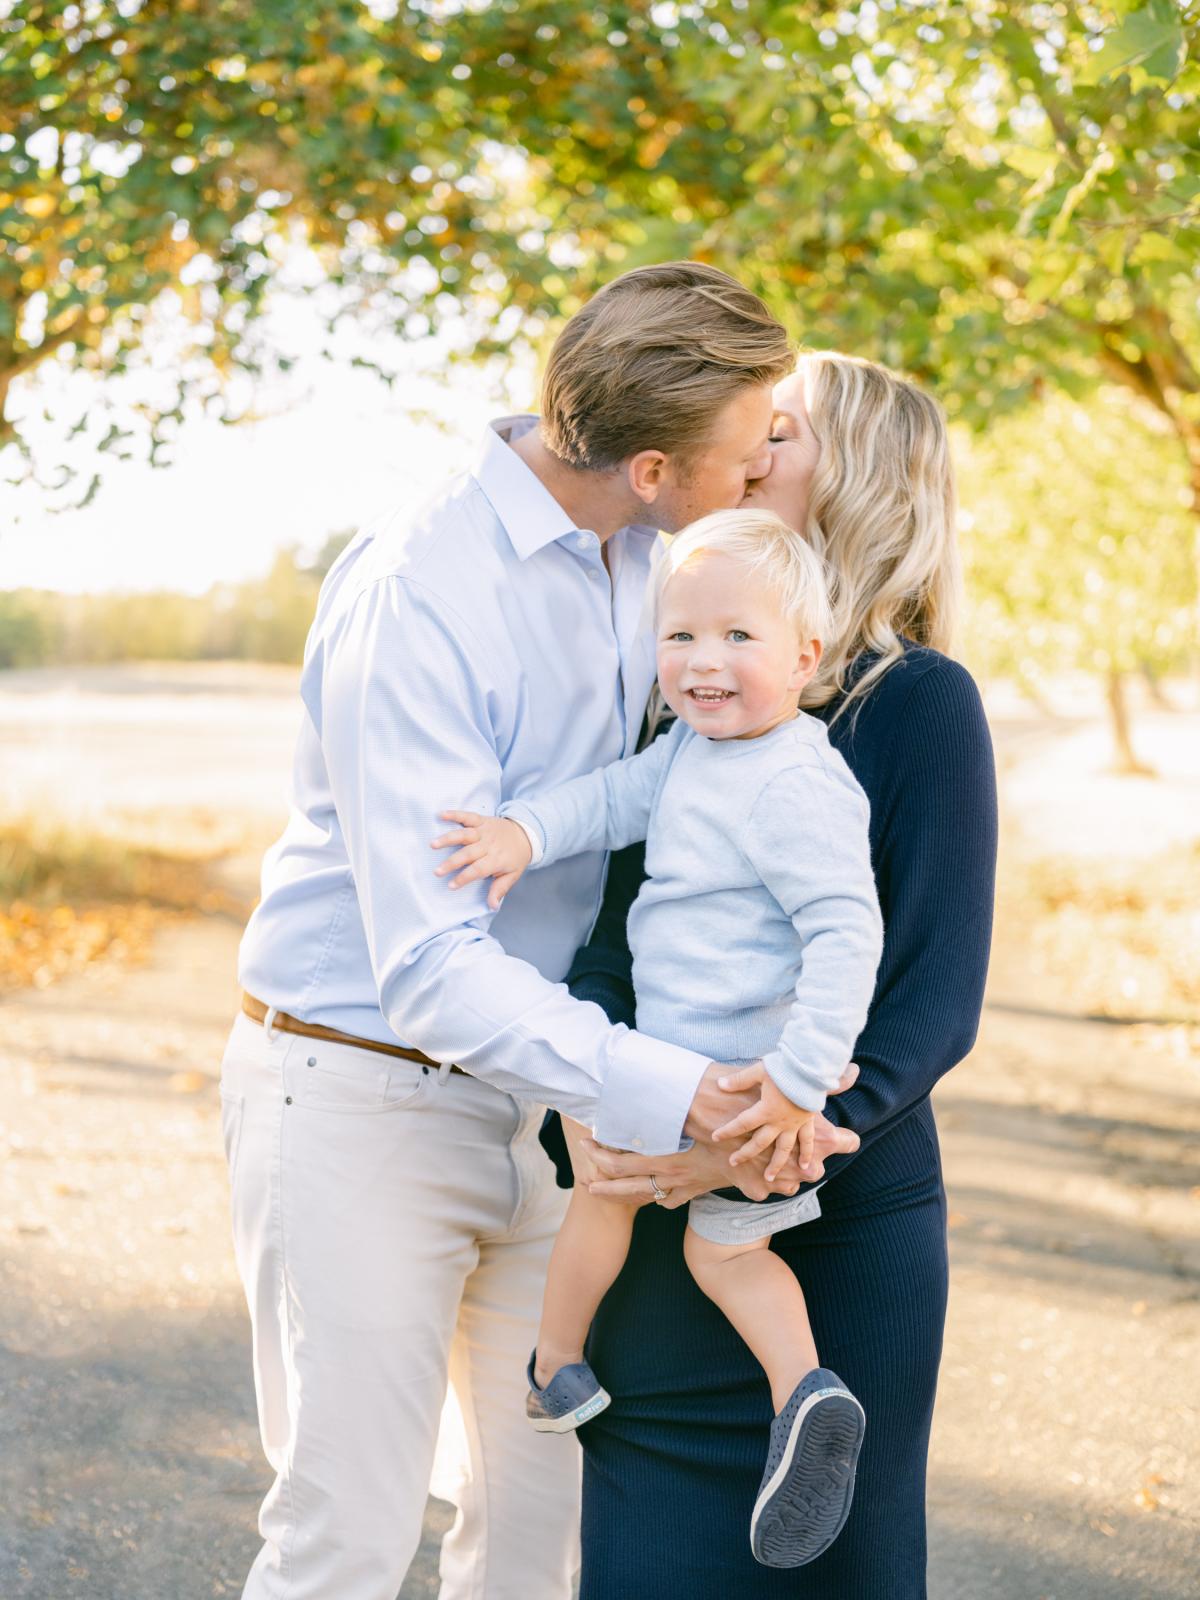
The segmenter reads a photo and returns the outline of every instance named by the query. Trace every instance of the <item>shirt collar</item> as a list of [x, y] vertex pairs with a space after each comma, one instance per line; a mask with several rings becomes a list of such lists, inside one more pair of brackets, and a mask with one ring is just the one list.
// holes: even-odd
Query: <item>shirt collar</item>
[[523, 561], [548, 545], [578, 530], [568, 515], [521, 457], [509, 446], [537, 425], [537, 416], [519, 415], [493, 420], [487, 428], [472, 473], [502, 524], [518, 559]]

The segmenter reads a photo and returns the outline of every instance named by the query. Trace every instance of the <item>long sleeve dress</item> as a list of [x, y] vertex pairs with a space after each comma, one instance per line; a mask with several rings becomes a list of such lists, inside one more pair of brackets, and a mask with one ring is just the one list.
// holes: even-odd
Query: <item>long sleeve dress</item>
[[[997, 826], [995, 776], [990, 738], [977, 689], [965, 669], [934, 651], [912, 646], [860, 703], [830, 723], [830, 735], [871, 802], [871, 853], [886, 936], [872, 1007], [854, 1053], [862, 1074], [852, 1090], [829, 1101], [826, 1115], [860, 1134], [860, 1151], [828, 1161], [819, 1217], [778, 1236], [773, 1247], [792, 1265], [805, 1291], [821, 1360], [849, 1384], [867, 1409], [867, 1428], [854, 1504], [843, 1534], [817, 1562], [793, 1572], [766, 1571], [752, 1560], [746, 1533], [772, 1413], [764, 1375], [730, 1326], [693, 1284], [681, 1257], [682, 1214], [649, 1207], [640, 1212], [630, 1257], [593, 1325], [589, 1357], [613, 1399], [611, 1409], [581, 1432], [585, 1453], [583, 1600], [656, 1600], [676, 1594], [695, 1600], [917, 1600], [925, 1599], [925, 1466], [944, 1322], [947, 1276], [944, 1193], [930, 1090], [969, 1051], [976, 1037], [990, 948]], [[634, 1005], [624, 921], [641, 877], [640, 846], [613, 856], [602, 912], [568, 979], [574, 994], [603, 1004], [612, 1019], [632, 1022]], [[542, 1140], [570, 1181], [556, 1129], [550, 1124]]]

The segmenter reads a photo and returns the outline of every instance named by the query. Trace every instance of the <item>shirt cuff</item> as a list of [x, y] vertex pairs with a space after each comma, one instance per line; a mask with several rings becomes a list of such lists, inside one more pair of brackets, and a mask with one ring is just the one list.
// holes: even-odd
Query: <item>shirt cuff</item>
[[785, 1097], [800, 1109], [819, 1113], [824, 1111], [828, 1092], [819, 1086], [806, 1079], [789, 1066], [781, 1053], [775, 1052], [763, 1057], [763, 1067], [766, 1074]]
[[533, 853], [530, 866], [535, 866], [543, 859], [545, 852], [545, 837], [543, 831], [528, 809], [519, 802], [507, 802], [499, 807], [497, 815], [505, 819], [515, 822], [522, 830], [528, 839]]
[[628, 1029], [610, 1046], [609, 1063], [599, 1097], [594, 1130], [596, 1139], [602, 1144], [651, 1156], [675, 1153], [691, 1143], [683, 1138], [683, 1127], [700, 1081], [712, 1059]]
[[530, 826], [519, 817], [513, 816], [507, 819], [514, 822], [524, 833], [529, 843], [531, 850], [531, 858], [529, 866], [537, 866], [544, 854], [544, 846], [541, 836]]

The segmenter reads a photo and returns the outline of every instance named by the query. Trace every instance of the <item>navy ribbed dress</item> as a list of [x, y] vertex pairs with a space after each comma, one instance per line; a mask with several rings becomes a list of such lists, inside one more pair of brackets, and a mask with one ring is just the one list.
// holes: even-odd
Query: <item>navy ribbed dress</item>
[[[771, 1404], [763, 1372], [726, 1320], [694, 1284], [681, 1254], [685, 1211], [641, 1210], [629, 1259], [594, 1323], [588, 1356], [613, 1399], [610, 1409], [580, 1432], [585, 1454], [582, 1600], [923, 1600], [926, 1594], [925, 1469], [946, 1305], [945, 1197], [929, 1090], [973, 1045], [982, 1003], [991, 932], [997, 824], [993, 752], [977, 689], [965, 669], [935, 652], [912, 645], [860, 705], [831, 725], [831, 736], [870, 799], [873, 862], [885, 925], [885, 945], [871, 1012], [854, 1054], [862, 1073], [853, 1089], [829, 1102], [827, 1115], [861, 1135], [861, 1150], [829, 1161], [820, 1218], [776, 1236], [772, 1247], [791, 1264], [804, 1288], [821, 1361], [844, 1379], [865, 1406], [867, 1426], [853, 1508], [840, 1538], [816, 1563], [787, 1573], [763, 1568], [750, 1556], [749, 1520], [766, 1453]], [[642, 875], [641, 846], [613, 856], [602, 914], [569, 979], [572, 991], [632, 1025], [634, 1006], [624, 925]], [[551, 1123], [543, 1138], [567, 1177], [558, 1129]]]

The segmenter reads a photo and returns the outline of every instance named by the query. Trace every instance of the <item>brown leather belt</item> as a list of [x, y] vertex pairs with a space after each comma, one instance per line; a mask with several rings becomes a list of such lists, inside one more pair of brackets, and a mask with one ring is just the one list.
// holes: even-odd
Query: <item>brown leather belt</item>
[[[355, 1036], [317, 1024], [308, 1023], [286, 1013], [275, 1011], [272, 1020], [272, 1027], [283, 1032], [353, 1047], [404, 1059], [438, 1070], [440, 1064], [421, 1052], [396, 1045]], [[269, 1009], [264, 1003], [243, 991], [241, 1008], [243, 1013], [259, 1024], [265, 1024]], [[462, 1068], [452, 1064], [450, 1072], [463, 1073]]]

